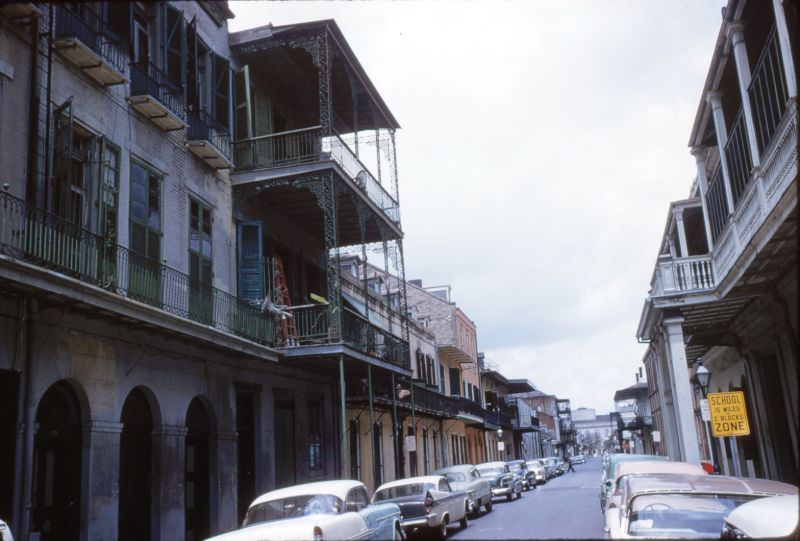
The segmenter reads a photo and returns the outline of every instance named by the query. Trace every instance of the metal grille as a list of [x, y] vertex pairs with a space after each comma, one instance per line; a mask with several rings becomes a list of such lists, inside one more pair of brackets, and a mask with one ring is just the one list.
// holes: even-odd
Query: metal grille
[[776, 27], [773, 25], [764, 47], [755, 66], [748, 92], [753, 112], [756, 135], [759, 150], [763, 152], [774, 134], [786, 109], [788, 98], [784, 68], [781, 55]]

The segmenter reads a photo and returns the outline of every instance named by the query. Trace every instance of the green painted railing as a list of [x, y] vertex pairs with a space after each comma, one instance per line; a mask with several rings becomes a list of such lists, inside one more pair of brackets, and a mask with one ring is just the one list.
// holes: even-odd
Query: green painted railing
[[193, 280], [186, 274], [112, 243], [61, 218], [29, 205], [22, 200], [2, 191], [0, 195], [0, 253], [64, 274], [173, 314], [264, 345], [274, 345], [274, 325], [271, 319], [265, 318], [258, 308], [208, 283]]

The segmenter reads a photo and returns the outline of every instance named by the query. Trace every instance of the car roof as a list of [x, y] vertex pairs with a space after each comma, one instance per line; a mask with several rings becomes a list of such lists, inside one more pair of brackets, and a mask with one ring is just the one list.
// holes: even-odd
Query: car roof
[[344, 500], [348, 492], [353, 488], [360, 486], [366, 488], [362, 482], [355, 480], [331, 480], [308, 483], [282, 488], [263, 494], [254, 500], [250, 507], [264, 502], [291, 497], [315, 494], [327, 494], [332, 495]]
[[437, 469], [432, 474], [437, 475], [442, 474], [446, 472], [468, 472], [475, 468], [475, 466], [471, 464], [462, 464], [460, 465], [454, 465]]
[[628, 489], [629, 499], [641, 494], [656, 493], [718, 493], [748, 495], [764, 495], [797, 494], [798, 488], [790, 484], [763, 479], [747, 478], [740, 478], [728, 476], [708, 475], [656, 474], [645, 476], [629, 477], [626, 481]]
[[514, 459], [516, 460], [512, 460], [505, 462], [508, 464], [525, 463], [525, 460], [521, 459]]
[[424, 483], [437, 484], [441, 479], [445, 479], [445, 477], [438, 475], [430, 475], [426, 476], [421, 476], [406, 478], [385, 483], [377, 488], [376, 492], [384, 489], [412, 484]]
[[798, 495], [778, 496], [761, 498], [741, 505], [735, 509], [726, 517], [725, 521], [732, 526], [742, 531], [751, 538], [763, 537], [773, 538], [789, 536], [798, 524]]
[[506, 466], [506, 462], [498, 461], [492, 461], [494, 462], [489, 462], [477, 464], [476, 467], [480, 469], [481, 468], [493, 468], [498, 467], [502, 468]]
[[693, 464], [685, 462], [680, 462], [657, 460], [636, 460], [620, 463], [617, 467], [615, 476], [617, 480], [624, 475], [639, 474], [675, 474], [698, 475], [705, 475], [708, 473], [698, 464]]

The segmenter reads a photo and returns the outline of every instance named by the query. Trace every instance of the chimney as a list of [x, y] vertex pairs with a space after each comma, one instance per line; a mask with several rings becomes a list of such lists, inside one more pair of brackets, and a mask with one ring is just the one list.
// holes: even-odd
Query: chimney
[[640, 374], [637, 372], [635, 375], [636, 379], [636, 383], [638, 384], [640, 379]]

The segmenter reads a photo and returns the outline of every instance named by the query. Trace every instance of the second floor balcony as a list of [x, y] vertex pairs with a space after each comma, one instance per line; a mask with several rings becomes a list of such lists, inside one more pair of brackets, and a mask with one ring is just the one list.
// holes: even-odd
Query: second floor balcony
[[187, 133], [187, 140], [186, 144], [189, 150], [211, 167], [215, 169], [232, 169], [232, 144], [228, 128], [222, 125], [205, 111], [191, 111], [188, 116], [189, 123]]
[[172, 131], [187, 128], [184, 90], [181, 86], [170, 80], [164, 72], [151, 61], [143, 61], [131, 64], [130, 71], [131, 77], [129, 102], [134, 109], [152, 122], [163, 131]]

